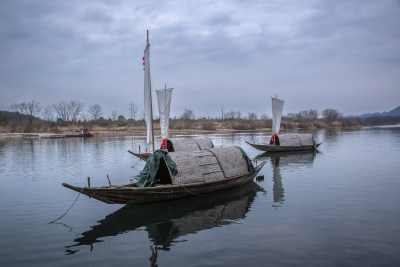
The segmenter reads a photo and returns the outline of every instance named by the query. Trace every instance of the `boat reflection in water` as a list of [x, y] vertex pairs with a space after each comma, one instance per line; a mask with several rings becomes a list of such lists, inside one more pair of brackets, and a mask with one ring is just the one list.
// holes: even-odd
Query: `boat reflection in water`
[[126, 233], [144, 226], [148, 234], [149, 238], [154, 245], [152, 248], [152, 254], [156, 253], [157, 249], [169, 250], [172, 243], [180, 237], [200, 231], [213, 228], [218, 226], [231, 224], [240, 219], [244, 219], [258, 191], [263, 191], [263, 188], [252, 181], [241, 186], [235, 188], [207, 194], [207, 196], [197, 196], [190, 199], [184, 199], [154, 204], [133, 206], [127, 205], [116, 211], [108, 215], [103, 219], [97, 222], [100, 224], [92, 226], [90, 230], [82, 233], [80, 237], [75, 239], [76, 244], [67, 247], [66, 253], [71, 254], [80, 250], [72, 250], [77, 247], [87, 245], [93, 251], [93, 245], [98, 242], [103, 242], [100, 238], [110, 236]]
[[273, 207], [277, 208], [282, 206], [284, 202], [285, 198], [285, 192], [282, 181], [281, 171], [289, 168], [292, 170], [299, 167], [303, 168], [305, 166], [309, 165], [311, 166], [318, 151], [294, 151], [292, 152], [266, 152], [257, 156], [255, 159], [258, 160], [264, 160], [269, 158], [270, 160], [273, 173]]

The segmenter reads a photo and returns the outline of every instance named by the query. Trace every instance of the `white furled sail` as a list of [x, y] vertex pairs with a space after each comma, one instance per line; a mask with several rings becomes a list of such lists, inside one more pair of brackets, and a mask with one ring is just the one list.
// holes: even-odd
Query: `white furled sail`
[[144, 51], [143, 63], [144, 75], [144, 108], [145, 120], [147, 127], [147, 143], [150, 144], [154, 144], [153, 128], [152, 117], [152, 103], [151, 88], [150, 65], [150, 48], [148, 34], [148, 30], [147, 32], [147, 42], [146, 47]]
[[279, 99], [276, 97], [272, 97], [272, 134], [275, 135], [279, 134], [280, 127], [282, 114], [283, 107], [284, 101]]
[[160, 120], [161, 138], [163, 139], [167, 139], [168, 137], [169, 121], [170, 108], [172, 93], [173, 88], [164, 88], [166, 89], [156, 90], [156, 91], [158, 102]]

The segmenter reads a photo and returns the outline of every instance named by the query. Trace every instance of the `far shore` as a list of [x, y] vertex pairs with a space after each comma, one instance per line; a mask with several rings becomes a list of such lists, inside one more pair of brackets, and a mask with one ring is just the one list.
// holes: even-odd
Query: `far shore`
[[[101, 136], [105, 137], [110, 136], [146, 136], [146, 129], [127, 129], [123, 130], [119, 129], [97, 129], [90, 132], [96, 136]], [[170, 135], [183, 134], [208, 134], [212, 133], [216, 134], [221, 133], [248, 132], [263, 132], [270, 133], [271, 129], [267, 129], [247, 130], [243, 130], [223, 129], [213, 130], [213, 131], [193, 129], [193, 130], [188, 129], [182, 130], [169, 130]], [[9, 139], [39, 138], [43, 135], [55, 134], [53, 132], [36, 132], [32, 133], [0, 133], [0, 140]], [[155, 128], [155, 135], [159, 134], [160, 130]], [[69, 133], [72, 131], [63, 131], [63, 133]]]

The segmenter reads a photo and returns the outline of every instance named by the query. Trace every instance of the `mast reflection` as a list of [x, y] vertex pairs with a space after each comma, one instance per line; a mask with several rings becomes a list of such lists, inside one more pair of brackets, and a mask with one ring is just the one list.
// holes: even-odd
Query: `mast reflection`
[[272, 187], [273, 195], [273, 202], [272, 206], [276, 208], [280, 207], [283, 205], [285, 198], [285, 190], [282, 181], [281, 170], [291, 170], [313, 164], [314, 158], [316, 157], [317, 151], [295, 151], [291, 152], [266, 152], [257, 156], [255, 159], [258, 160], [264, 160], [269, 158], [270, 160], [272, 170], [273, 188]]

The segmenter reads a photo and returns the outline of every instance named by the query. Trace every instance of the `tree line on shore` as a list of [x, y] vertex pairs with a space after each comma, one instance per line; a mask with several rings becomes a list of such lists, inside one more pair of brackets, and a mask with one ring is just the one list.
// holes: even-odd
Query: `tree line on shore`
[[[103, 114], [103, 108], [98, 104], [94, 104], [89, 106], [85, 113], [84, 106], [86, 105], [76, 100], [72, 100], [68, 102], [60, 101], [56, 104], [52, 104], [42, 108], [39, 102], [33, 101], [27, 102], [15, 103], [9, 106], [9, 111], [0, 111], [0, 128], [2, 132], [54, 132], [64, 127], [89, 128], [98, 127], [112, 129], [112, 128], [139, 129], [145, 128], [144, 116], [138, 114], [136, 106], [132, 101], [129, 106], [129, 118], [126, 118], [115, 110], [106, 118]], [[221, 116], [216, 118], [210, 117], [196, 117], [194, 111], [186, 108], [183, 113], [178, 117], [170, 118], [170, 130], [197, 130], [216, 131], [221, 129], [242, 130], [253, 130], [271, 128], [273, 120], [264, 114], [260, 116], [254, 113], [250, 113], [246, 116], [243, 116], [240, 111], [221, 112]], [[377, 116], [365, 118], [353, 117], [345, 117], [336, 109], [328, 108], [319, 112], [314, 109], [304, 110], [297, 113], [289, 113], [282, 117], [281, 127], [284, 129], [292, 129], [303, 128], [310, 129], [332, 127], [354, 127], [366, 125], [373, 125], [396, 124], [400, 123], [400, 117], [389, 117]], [[159, 119], [155, 118], [155, 129], [159, 128]]]

